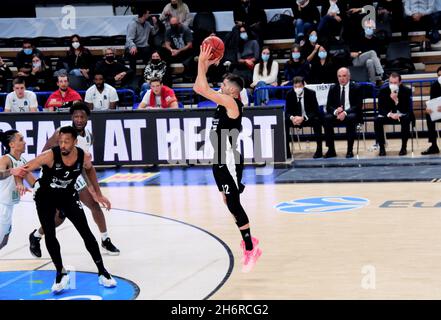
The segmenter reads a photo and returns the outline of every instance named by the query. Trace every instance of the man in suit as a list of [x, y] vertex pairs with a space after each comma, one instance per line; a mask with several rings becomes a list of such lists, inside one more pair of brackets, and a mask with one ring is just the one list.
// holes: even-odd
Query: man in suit
[[[426, 155], [437, 154], [440, 152], [437, 143], [437, 139], [436, 126], [435, 122], [440, 122], [441, 120], [433, 121], [431, 120], [431, 116], [432, 110], [426, 107], [426, 118], [428, 130], [429, 138], [429, 142], [432, 144], [429, 148], [422, 152], [422, 155]], [[437, 73], [438, 79], [431, 86], [430, 95], [430, 99], [434, 99], [441, 96], [441, 67], [437, 68]], [[441, 104], [438, 108], [438, 111], [441, 112]]]
[[412, 119], [411, 96], [412, 95], [411, 90], [402, 84], [400, 74], [393, 72], [389, 78], [389, 86], [384, 87], [380, 90], [378, 98], [378, 114], [374, 122], [376, 139], [378, 141], [380, 149], [379, 156], [385, 156], [386, 154], [385, 147], [384, 124], [401, 124], [402, 147], [398, 155], [402, 156], [407, 154], [407, 142], [410, 135], [410, 123]]
[[343, 125], [346, 127], [347, 143], [348, 141], [347, 148], [346, 158], [353, 158], [353, 146], [356, 135], [356, 129], [357, 123], [362, 119], [362, 98], [359, 86], [350, 82], [350, 71], [346, 68], [340, 68], [337, 73], [338, 83], [331, 87], [328, 94], [325, 119], [324, 121], [325, 137], [328, 150], [324, 157], [329, 158], [336, 157], [334, 138], [334, 126], [339, 126]]
[[285, 125], [286, 135], [286, 141], [287, 157], [291, 158], [292, 156], [289, 145], [290, 140], [289, 137], [289, 133], [290, 127], [295, 127], [299, 128], [308, 127], [313, 127], [314, 132], [317, 143], [317, 149], [312, 158], [322, 158], [322, 121], [317, 100], [315, 91], [305, 88], [305, 83], [303, 77], [295, 77], [293, 80], [293, 89], [287, 94], [285, 110], [286, 121]]

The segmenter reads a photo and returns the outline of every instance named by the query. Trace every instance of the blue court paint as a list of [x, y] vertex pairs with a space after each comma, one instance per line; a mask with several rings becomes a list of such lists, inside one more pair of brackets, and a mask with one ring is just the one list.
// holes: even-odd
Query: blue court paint
[[369, 204], [369, 200], [364, 198], [355, 197], [347, 196], [332, 196], [330, 197], [316, 197], [292, 200], [292, 201], [280, 203], [275, 208], [282, 212], [300, 214], [312, 214], [329, 213], [349, 211], [361, 208]]
[[49, 270], [37, 270], [33, 271], [16, 271], [0, 272], [0, 300], [98, 300], [133, 300], [139, 295], [139, 287], [134, 283], [126, 279], [114, 276], [117, 282], [117, 287], [113, 288], [105, 288], [98, 284], [98, 276], [96, 273], [82, 272], [70, 272], [70, 288], [57, 295], [52, 294], [51, 289], [53, 283], [55, 279], [55, 271]]

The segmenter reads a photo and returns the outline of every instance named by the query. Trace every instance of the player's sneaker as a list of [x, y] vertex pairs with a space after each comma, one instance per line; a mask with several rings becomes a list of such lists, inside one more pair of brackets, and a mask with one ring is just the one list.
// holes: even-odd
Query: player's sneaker
[[242, 261], [242, 272], [247, 273], [251, 271], [257, 262], [257, 261], [260, 257], [262, 253], [262, 251], [258, 246], [259, 242], [257, 238], [252, 238], [253, 244], [253, 249], [249, 251], [245, 249], [245, 243], [241, 244], [242, 248], [244, 251], [244, 253]]
[[63, 291], [69, 287], [70, 279], [68, 274], [60, 274], [62, 275], [57, 275], [57, 277], [53, 285], [52, 286], [52, 293], [57, 294], [61, 293]]
[[[241, 260], [243, 264], [244, 262], [246, 249], [245, 242], [246, 241], [242, 240], [240, 246], [243, 252], [243, 255]], [[252, 237], [253, 248], [257, 246], [258, 246], [259, 242], [258, 238]]]
[[113, 245], [110, 238], [106, 238], [106, 240], [102, 241], [101, 245], [109, 255], [116, 256], [120, 254], [120, 250]]
[[31, 253], [34, 257], [41, 258], [42, 254], [41, 252], [40, 241], [42, 239], [34, 236], [34, 232], [37, 230], [35, 229], [29, 236], [30, 247], [29, 248]]
[[107, 273], [108, 274], [103, 274], [99, 275], [99, 279], [98, 280], [99, 284], [105, 286], [103, 287], [110, 288], [115, 287], [117, 286], [117, 282], [111, 275]]

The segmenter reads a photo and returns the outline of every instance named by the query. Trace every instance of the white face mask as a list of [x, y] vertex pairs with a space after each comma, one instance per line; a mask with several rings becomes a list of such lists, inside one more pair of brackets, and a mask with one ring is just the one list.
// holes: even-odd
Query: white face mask
[[398, 92], [399, 88], [399, 86], [395, 84], [390, 84], [389, 87], [392, 93], [393, 92]]
[[72, 46], [74, 49], [78, 49], [80, 47], [80, 43], [78, 42], [72, 42]]
[[34, 62], [33, 64], [32, 62], [33, 68], [40, 68], [41, 66], [41, 62]]
[[301, 95], [303, 92], [303, 88], [295, 88], [294, 90], [297, 96]]
[[438, 81], [441, 85], [441, 76], [438, 77]]

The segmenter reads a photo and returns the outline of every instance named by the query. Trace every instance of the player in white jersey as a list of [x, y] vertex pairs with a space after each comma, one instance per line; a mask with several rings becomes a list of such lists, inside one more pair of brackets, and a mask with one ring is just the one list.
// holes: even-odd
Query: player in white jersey
[[[90, 186], [84, 179], [84, 174], [79, 176], [75, 185], [75, 188], [78, 192], [80, 197], [80, 201], [86, 205], [91, 211], [95, 222], [96, 223], [101, 234], [101, 244], [103, 249], [110, 255], [120, 255], [120, 250], [114, 246], [108, 234], [105, 217], [93, 190]], [[78, 134], [77, 140], [78, 140], [77, 146], [83, 149], [86, 153], [89, 152], [93, 142], [93, 137], [90, 131], [86, 129], [87, 122], [90, 115], [90, 109], [82, 102], [75, 102], [69, 111], [72, 116], [73, 127], [77, 130]], [[31, 254], [39, 258], [41, 255], [40, 241], [44, 233], [43, 229], [40, 227], [39, 229], [35, 229], [29, 236]], [[59, 128], [48, 141], [42, 151], [44, 151], [58, 145]], [[63, 223], [65, 218], [62, 212], [58, 212], [56, 216], [56, 227]], [[110, 208], [110, 202], [106, 199], [109, 204]]]
[[0, 158], [0, 249], [7, 245], [12, 227], [12, 217], [14, 205], [20, 201], [20, 196], [17, 190], [15, 181], [13, 175], [18, 175], [26, 178], [27, 182], [31, 185], [35, 184], [35, 179], [32, 173], [27, 174], [25, 169], [19, 168], [27, 162], [22, 156], [25, 150], [26, 144], [22, 135], [17, 130], [9, 130], [5, 132], [0, 131], [0, 140], [5, 150], [5, 155]]
[[13, 92], [9, 93], [6, 98], [4, 112], [38, 112], [38, 103], [36, 95], [34, 92], [26, 90], [25, 84], [25, 80], [20, 78], [16, 78], [13, 82]]

